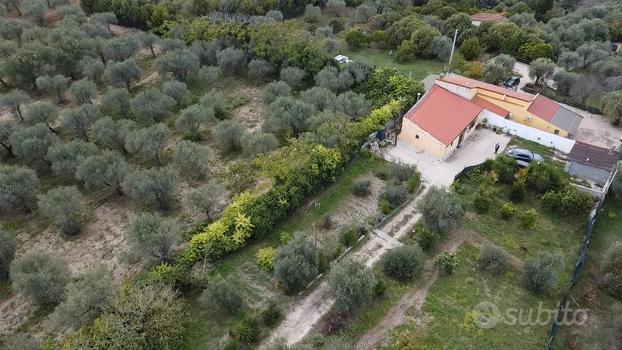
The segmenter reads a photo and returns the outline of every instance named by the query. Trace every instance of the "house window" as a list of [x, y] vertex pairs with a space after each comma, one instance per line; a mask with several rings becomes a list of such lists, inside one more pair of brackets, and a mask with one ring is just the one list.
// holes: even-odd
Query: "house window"
[[420, 138], [419, 135], [415, 135], [415, 138], [418, 139]]
[[554, 133], [555, 135], [559, 135], [560, 132], [559, 129], [555, 129]]

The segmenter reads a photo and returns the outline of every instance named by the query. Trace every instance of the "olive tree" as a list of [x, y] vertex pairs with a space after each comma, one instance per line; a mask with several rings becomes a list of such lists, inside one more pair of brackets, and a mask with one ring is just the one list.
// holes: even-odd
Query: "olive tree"
[[487, 245], [482, 248], [478, 264], [479, 269], [496, 275], [500, 275], [504, 273], [508, 270], [509, 266], [509, 255], [506, 251], [499, 247], [494, 245]]
[[141, 74], [141, 70], [133, 59], [129, 59], [124, 61], [118, 62], [114, 62], [109, 64], [104, 74], [107, 78], [110, 84], [117, 86], [124, 86], [127, 90], [129, 92], [131, 88], [131, 84], [140, 78]]
[[601, 261], [601, 274], [599, 283], [605, 288], [608, 293], [617, 298], [622, 297], [622, 242], [613, 242], [605, 252]]
[[453, 194], [446, 189], [433, 186], [425, 195], [418, 205], [418, 209], [421, 211], [423, 222], [428, 229], [441, 233], [446, 233], [450, 231], [458, 225], [461, 219], [463, 213], [463, 209], [458, 200]]
[[148, 48], [152, 56], [152, 58], [156, 58], [156, 54], [155, 49], [156, 45], [160, 42], [160, 37], [150, 32], [145, 32], [141, 31], [137, 36], [137, 37], [141, 43], [145, 48]]
[[556, 284], [558, 276], [558, 269], [561, 261], [560, 257], [547, 252], [538, 252], [538, 254], [532, 259], [526, 262], [524, 272], [524, 278], [526, 286], [529, 290], [537, 294], [541, 294], [550, 291]]
[[255, 132], [246, 135], [241, 142], [242, 149], [244, 154], [248, 156], [254, 156], [260, 154], [269, 152], [279, 147], [279, 142], [277, 138], [273, 134], [260, 132]]
[[112, 274], [102, 263], [90, 268], [65, 286], [63, 301], [57, 306], [49, 318], [51, 326], [55, 329], [78, 328], [84, 324], [91, 322], [104, 311], [104, 309], [113, 296], [114, 288], [114, 282]]
[[215, 221], [226, 205], [227, 193], [225, 187], [212, 179], [205, 187], [192, 190], [188, 192], [184, 199], [185, 205], [189, 210], [197, 216], [206, 218], [208, 222]]
[[548, 75], [553, 75], [555, 68], [555, 63], [551, 59], [547, 58], [538, 58], [530, 63], [529, 72], [529, 77], [534, 79], [535, 85], [540, 85], [542, 78]]
[[603, 112], [604, 116], [608, 118], [611, 123], [615, 125], [619, 125], [622, 121], [622, 90], [606, 93], [602, 98]]
[[200, 131], [205, 125], [216, 121], [214, 110], [211, 108], [207, 108], [198, 104], [194, 104], [182, 110], [177, 118], [175, 122], [175, 128], [179, 131], [187, 133], [194, 139], [200, 138]]
[[276, 82], [268, 83], [264, 89], [263, 95], [263, 99], [265, 103], [269, 104], [275, 101], [279, 97], [288, 97], [292, 95], [291, 89], [289, 85], [283, 81]]
[[417, 245], [405, 245], [389, 250], [382, 258], [382, 266], [384, 274], [390, 277], [402, 281], [413, 280], [421, 270], [424, 262], [424, 253]]
[[214, 66], [204, 66], [199, 69], [198, 76], [205, 87], [210, 87], [218, 80], [222, 73], [221, 68]]
[[40, 182], [35, 172], [29, 168], [18, 166], [4, 165], [0, 165], [0, 212], [12, 212], [24, 209], [28, 210], [32, 209], [40, 186]]
[[209, 91], [200, 98], [199, 103], [205, 107], [213, 109], [215, 114], [217, 118], [223, 119], [226, 115], [228, 107], [228, 103], [224, 94], [222, 92], [212, 89]]
[[194, 142], [186, 140], [182, 140], [177, 142], [173, 149], [172, 158], [174, 164], [180, 171], [180, 173], [190, 177], [199, 178], [205, 175], [207, 169], [208, 161], [206, 150]]
[[337, 99], [335, 104], [338, 110], [344, 113], [354, 119], [358, 119], [363, 117], [367, 115], [371, 110], [371, 103], [366, 99], [364, 95], [356, 93], [352, 91], [347, 91], [337, 96]]
[[354, 80], [350, 72], [344, 70], [340, 72], [339, 69], [333, 66], [326, 66], [315, 75], [314, 79], [317, 86], [326, 88], [336, 93], [347, 90], [354, 84]]
[[48, 9], [48, 7], [44, 1], [45, 0], [24, 0], [22, 6], [22, 11], [24, 15], [31, 16], [39, 26], [43, 26], [44, 24], [45, 15]]
[[286, 135], [291, 134], [296, 136], [306, 129], [306, 122], [316, 111], [313, 106], [290, 97], [279, 97], [270, 105], [268, 113], [262, 127], [264, 131], [274, 133], [282, 134]]
[[336, 96], [329, 90], [325, 88], [319, 87], [314, 87], [304, 91], [300, 95], [302, 101], [314, 107], [318, 111], [322, 111], [326, 109], [335, 109]]
[[80, 230], [80, 221], [84, 203], [84, 198], [76, 186], [61, 186], [49, 191], [44, 195], [38, 195], [38, 207], [41, 214], [48, 219], [64, 233], [70, 235], [77, 234]]
[[280, 79], [286, 83], [290, 88], [295, 89], [299, 88], [301, 85], [303, 80], [306, 76], [306, 72], [298, 67], [286, 67], [281, 70], [280, 75]]
[[247, 70], [248, 78], [255, 81], [260, 81], [272, 74], [272, 67], [268, 61], [261, 59], [253, 59], [248, 63]]
[[330, 290], [335, 299], [335, 306], [339, 312], [347, 313], [351, 313], [368, 305], [372, 301], [373, 295], [373, 289], [376, 284], [376, 280], [371, 270], [359, 261], [347, 258], [337, 263], [331, 270], [328, 279]]
[[114, 116], [125, 117], [127, 116], [130, 109], [130, 94], [127, 89], [120, 88], [116, 88], [110, 87], [103, 95], [99, 107], [100, 111], [105, 114]]
[[163, 155], [164, 149], [172, 134], [168, 127], [164, 123], [159, 123], [148, 127], [132, 131], [126, 136], [125, 147], [129, 153], [138, 155], [158, 166], [162, 165]]
[[241, 148], [241, 141], [245, 131], [242, 125], [236, 121], [230, 120], [224, 120], [220, 122], [212, 129], [212, 133], [221, 149], [226, 152], [238, 152]]
[[26, 104], [30, 103], [32, 99], [30, 97], [27, 93], [18, 89], [14, 89], [0, 96], [0, 106], [9, 109], [20, 121], [24, 121], [24, 117], [22, 113], [22, 107]]
[[92, 127], [92, 138], [94, 142], [103, 147], [110, 149], [115, 149], [123, 152], [127, 152], [125, 148], [125, 142], [128, 134], [136, 128], [136, 124], [133, 120], [121, 119], [115, 121], [110, 117], [103, 117], [95, 122]]
[[191, 49], [185, 49], [183, 50], [177, 50], [166, 52], [154, 61], [154, 66], [161, 76], [165, 76], [169, 74], [176, 79], [180, 81], [185, 81], [189, 73], [195, 73], [199, 70], [200, 64], [199, 58]]
[[122, 155], [115, 151], [104, 151], [99, 155], [91, 156], [85, 159], [77, 166], [76, 173], [76, 178], [82, 182], [87, 190], [98, 190], [108, 188], [114, 190], [119, 194], [123, 194], [122, 184], [129, 171], [129, 167]]
[[11, 145], [9, 137], [13, 133], [19, 128], [14, 121], [10, 120], [2, 120], [0, 123], [0, 145], [4, 148], [7, 153], [7, 158], [14, 158], [15, 156], [12, 145]]
[[167, 210], [170, 206], [176, 191], [178, 180], [177, 172], [172, 167], [165, 167], [161, 168], [139, 169], [128, 174], [122, 184], [123, 190], [132, 198], [141, 203], [163, 210]]
[[126, 60], [130, 59], [134, 53], [138, 50], [139, 46], [139, 42], [135, 36], [131, 35], [127, 36], [122, 36], [116, 37], [106, 41], [103, 46], [102, 49], [104, 57], [108, 60], [120, 62]]
[[17, 242], [13, 234], [6, 230], [0, 228], [0, 281], [4, 281], [8, 279], [9, 275], [9, 268], [11, 263], [15, 257], [15, 252], [17, 248]]
[[373, 16], [376, 15], [377, 11], [376, 7], [372, 5], [368, 4], [360, 4], [356, 9], [355, 17], [358, 22], [365, 23]]
[[42, 90], [51, 95], [56, 95], [57, 103], [62, 104], [65, 100], [64, 95], [67, 90], [69, 86], [70, 78], [66, 77], [62, 75], [56, 75], [52, 76], [46, 75], [37, 78], [36, 81], [37, 87]]
[[25, 123], [32, 125], [40, 123], [45, 123], [51, 131], [50, 123], [56, 118], [58, 112], [58, 108], [53, 104], [47, 101], [36, 101], [25, 106], [23, 115]]
[[186, 47], [186, 43], [183, 40], [174, 38], [166, 38], [160, 41], [161, 53], [165, 53], [173, 51], [180, 50], [184, 49]]
[[97, 147], [91, 143], [79, 140], [74, 140], [67, 143], [57, 143], [52, 145], [48, 150], [46, 158], [50, 163], [52, 172], [54, 175], [65, 181], [70, 181], [74, 179], [77, 167], [88, 157], [97, 153]]
[[172, 219], [164, 218], [158, 214], [144, 212], [137, 215], [131, 219], [129, 224], [125, 230], [125, 236], [131, 249], [136, 253], [143, 256], [151, 256], [156, 258], [161, 261], [168, 261], [171, 255], [172, 249], [179, 239], [179, 225]]
[[177, 80], [165, 81], [161, 86], [161, 92], [165, 95], [172, 98], [176, 101], [176, 107], [183, 107], [187, 105], [190, 101], [191, 97], [190, 93], [186, 84]]
[[42, 305], [47, 305], [54, 304], [61, 300], [63, 294], [64, 288], [70, 279], [70, 273], [66, 266], [65, 262], [41, 252], [33, 252], [25, 255], [14, 260], [10, 267], [10, 279], [12, 280], [14, 289], [30, 298], [36, 303]]
[[222, 279], [219, 279], [209, 284], [202, 294], [199, 300], [201, 304], [210, 309], [217, 311], [233, 314], [240, 310], [244, 304], [243, 299], [238, 289], [233, 284], [226, 280]]
[[97, 93], [97, 87], [93, 81], [92, 81], [85, 78], [72, 83], [69, 89], [69, 92], [73, 99], [75, 103], [79, 105], [84, 104], [92, 104], [92, 100], [96, 97]]
[[51, 133], [49, 129], [45, 124], [40, 123], [34, 125], [18, 129], [9, 136], [9, 141], [12, 146], [14, 154], [23, 161], [28, 164], [41, 169], [48, 165], [45, 159], [48, 148], [58, 139]]
[[219, 67], [224, 73], [229, 74], [239, 73], [246, 65], [247, 58], [245, 50], [229, 47], [217, 53], [216, 56], [217, 63]]
[[171, 115], [173, 109], [177, 103], [175, 99], [162, 93], [158, 88], [151, 88], [150, 89], [144, 90], [138, 93], [131, 101], [131, 111], [136, 118], [142, 121], [148, 122], [152, 121], [156, 122], [160, 122]]
[[276, 254], [274, 274], [288, 294], [295, 293], [303, 288], [316, 277], [318, 270], [318, 257], [316, 249], [312, 243], [299, 234], [285, 245], [278, 248]]
[[60, 128], [66, 133], [75, 138], [80, 138], [86, 141], [90, 141], [89, 132], [93, 123], [97, 120], [98, 116], [97, 110], [95, 106], [88, 104], [86, 104], [70, 110], [68, 110], [61, 115], [60, 122]]

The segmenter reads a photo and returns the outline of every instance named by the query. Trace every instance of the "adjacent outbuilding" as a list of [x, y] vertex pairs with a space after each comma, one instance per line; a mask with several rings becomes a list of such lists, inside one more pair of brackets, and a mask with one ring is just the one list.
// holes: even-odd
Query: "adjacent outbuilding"
[[620, 153], [610, 149], [600, 147], [577, 141], [567, 157], [567, 162], [565, 168], [566, 172], [570, 175], [602, 187], [607, 181], [612, 173], [615, 169], [617, 163], [621, 157]]

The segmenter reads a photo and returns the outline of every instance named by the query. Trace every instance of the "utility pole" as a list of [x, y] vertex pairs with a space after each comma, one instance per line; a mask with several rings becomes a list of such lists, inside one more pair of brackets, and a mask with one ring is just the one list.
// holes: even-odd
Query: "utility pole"
[[452, 48], [446, 74], [448, 74], [450, 70], [453, 58], [455, 48], [457, 37], [458, 29], [456, 29], [455, 32], [453, 41]]

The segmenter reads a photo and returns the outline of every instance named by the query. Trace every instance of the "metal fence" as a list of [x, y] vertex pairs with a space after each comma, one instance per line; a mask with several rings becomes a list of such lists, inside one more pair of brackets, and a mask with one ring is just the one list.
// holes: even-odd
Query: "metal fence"
[[581, 274], [583, 266], [587, 257], [587, 253], [590, 243], [593, 228], [599, 213], [604, 203], [606, 196], [617, 173], [621, 169], [618, 167], [611, 175], [603, 189], [603, 194], [594, 207], [591, 212], [585, 230], [584, 240], [578, 255], [570, 284], [563, 295], [559, 303], [559, 307], [548, 338], [546, 346], [546, 350], [550, 350], [553, 349], [553, 343], [560, 328], [560, 323], [570, 299], [572, 300], [571, 293], [577, 282]]

